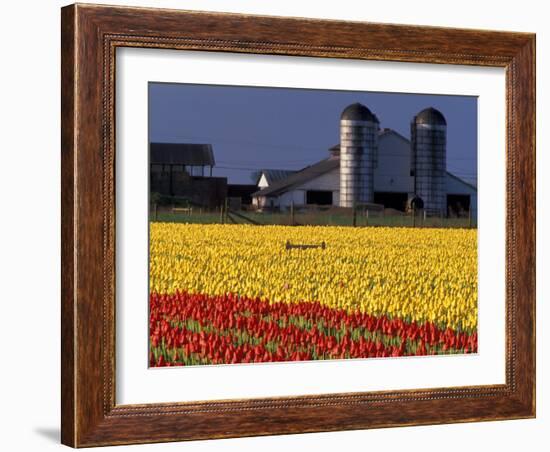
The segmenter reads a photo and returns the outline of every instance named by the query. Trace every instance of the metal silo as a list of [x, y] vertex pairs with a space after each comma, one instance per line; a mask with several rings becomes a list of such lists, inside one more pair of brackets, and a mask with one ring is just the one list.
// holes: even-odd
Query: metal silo
[[414, 117], [411, 123], [411, 155], [412, 159], [411, 166], [414, 172], [414, 188], [416, 196], [420, 197], [424, 204], [424, 208], [428, 214], [437, 215], [444, 214], [446, 209], [445, 175], [446, 169], [446, 133], [447, 127], [445, 118], [439, 111], [433, 108], [428, 108], [423, 110]]
[[378, 148], [378, 134], [379, 124], [378, 120], [367, 107], [359, 103], [355, 103], [345, 108], [341, 115], [340, 124], [340, 207], [351, 207], [358, 203], [373, 202], [373, 170], [376, 164]]

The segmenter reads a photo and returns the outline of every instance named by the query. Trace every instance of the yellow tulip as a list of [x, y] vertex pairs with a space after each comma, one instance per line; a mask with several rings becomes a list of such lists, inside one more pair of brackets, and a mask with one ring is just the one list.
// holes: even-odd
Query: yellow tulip
[[[364, 228], [308, 226], [199, 225], [194, 224], [150, 223], [150, 285], [152, 292], [173, 293], [178, 290], [213, 295], [232, 293], [277, 302], [318, 301], [327, 306], [423, 322], [430, 320], [443, 327], [473, 331], [477, 326], [477, 234], [475, 230], [413, 228]], [[286, 241], [293, 243], [326, 243], [326, 248], [286, 250]]]

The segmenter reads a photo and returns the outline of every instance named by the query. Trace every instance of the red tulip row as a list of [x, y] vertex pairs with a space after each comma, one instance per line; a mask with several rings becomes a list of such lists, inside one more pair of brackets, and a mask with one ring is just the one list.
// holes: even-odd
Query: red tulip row
[[395, 346], [386, 346], [381, 342], [375, 342], [362, 337], [357, 341], [352, 341], [346, 336], [340, 343], [332, 336], [325, 337], [319, 336], [314, 340], [307, 342], [309, 336], [306, 331], [296, 331], [286, 336], [282, 336], [280, 341], [275, 341], [248, 335], [248, 332], [239, 331], [222, 333], [212, 332], [208, 333], [204, 331], [197, 333], [184, 328], [170, 326], [160, 340], [153, 335], [150, 357], [150, 366], [159, 366], [203, 364], [224, 364], [313, 360], [318, 359], [382, 357], [403, 355], [403, 349]]
[[232, 295], [213, 296], [180, 292], [172, 295], [154, 294], [150, 296], [150, 366], [285, 361], [344, 358], [360, 358], [451, 353], [477, 352], [477, 335], [439, 329], [432, 323], [419, 325], [414, 322], [409, 323], [399, 319], [390, 319], [385, 316], [377, 317], [362, 313], [327, 308], [316, 302], [274, 303]]

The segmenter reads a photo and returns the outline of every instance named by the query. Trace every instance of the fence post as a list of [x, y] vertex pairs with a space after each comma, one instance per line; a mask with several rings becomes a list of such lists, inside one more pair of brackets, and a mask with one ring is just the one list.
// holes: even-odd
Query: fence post
[[369, 224], [369, 211], [367, 207], [366, 212], [366, 226], [370, 225]]
[[224, 217], [224, 223], [227, 222], [228, 214], [228, 199], [226, 196], [225, 200]]
[[220, 223], [223, 224], [224, 224], [223, 209], [223, 205], [220, 205]]
[[357, 202], [353, 201], [352, 208], [352, 224], [354, 228], [356, 225], [356, 203]]
[[472, 222], [471, 207], [470, 207], [468, 211], [469, 228], [472, 228]]
[[413, 229], [416, 225], [416, 209], [414, 205], [413, 206], [411, 211], [413, 219], [412, 223]]
[[290, 206], [290, 224], [293, 225], [295, 224], [294, 219], [294, 203], [292, 199]]

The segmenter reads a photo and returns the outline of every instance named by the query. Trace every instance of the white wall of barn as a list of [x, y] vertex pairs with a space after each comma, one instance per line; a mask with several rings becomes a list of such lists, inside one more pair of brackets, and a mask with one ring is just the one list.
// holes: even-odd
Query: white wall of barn
[[294, 204], [294, 206], [300, 206], [305, 204], [305, 191], [299, 187], [283, 193], [278, 199], [279, 203], [279, 207], [283, 208], [287, 208]]
[[374, 192], [386, 192], [413, 193], [414, 187], [414, 178], [410, 176], [411, 158], [410, 142], [398, 134], [392, 131], [388, 131], [380, 135], [379, 139], [378, 156], [378, 163], [374, 171]]
[[303, 190], [316, 190], [335, 191], [339, 191], [340, 176], [339, 171], [339, 167], [332, 170], [319, 176], [304, 183], [299, 188]]
[[290, 206], [293, 201], [295, 206], [306, 205], [306, 193], [308, 190], [325, 191], [331, 191], [333, 198], [333, 205], [339, 205], [339, 185], [340, 177], [338, 168], [333, 170], [319, 176], [295, 187], [291, 190], [282, 194], [279, 198], [279, 206], [283, 208], [291, 207]]
[[447, 194], [451, 194], [470, 195], [470, 206], [471, 210], [472, 218], [477, 219], [477, 200], [478, 196], [477, 191], [475, 188], [468, 184], [463, 182], [459, 179], [446, 173], [445, 178], [445, 186]]
[[257, 185], [260, 190], [269, 186], [269, 184], [266, 177], [264, 173], [263, 172]]

